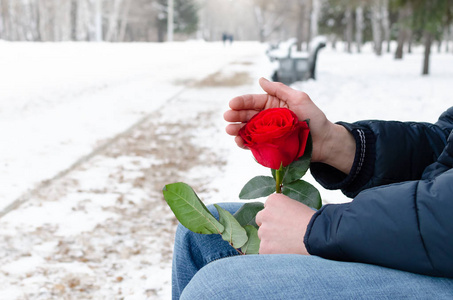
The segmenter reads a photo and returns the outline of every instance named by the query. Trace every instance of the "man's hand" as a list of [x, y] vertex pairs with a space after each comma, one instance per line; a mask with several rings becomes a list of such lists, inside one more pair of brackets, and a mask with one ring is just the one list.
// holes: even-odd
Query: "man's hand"
[[334, 124], [328, 120], [323, 112], [317, 107], [306, 93], [295, 90], [281, 83], [275, 82], [271, 82], [261, 77], [259, 82], [262, 88], [268, 94], [259, 94], [245, 95], [233, 98], [229, 103], [230, 109], [224, 113], [224, 119], [233, 124], [228, 124], [226, 128], [226, 132], [231, 135], [235, 136], [235, 141], [239, 147], [244, 148], [244, 142], [238, 134], [240, 128], [256, 114], [264, 109], [283, 107], [292, 110], [298, 117], [301, 122], [310, 118], [310, 130], [313, 142], [312, 162], [322, 162], [332, 166], [347, 174], [350, 170], [354, 161], [355, 149], [355, 141], [351, 134], [342, 126]]
[[266, 199], [265, 208], [258, 213], [256, 217], [256, 222], [259, 227], [258, 235], [261, 240], [259, 254], [301, 254], [308, 255], [303, 241], [307, 226], [312, 216], [316, 213], [311, 208], [284, 195], [280, 194], [273, 194]]
[[[314, 104], [306, 93], [295, 90], [281, 83], [270, 82], [262, 77], [259, 82], [266, 94], [245, 95], [233, 98], [229, 103], [231, 110], [226, 111], [224, 115], [225, 120], [236, 124], [229, 124], [226, 128], [227, 133], [233, 136], [237, 136], [240, 128], [256, 114], [264, 109], [283, 107], [292, 110], [298, 117], [301, 122], [310, 118], [310, 124], [311, 132], [314, 144], [313, 160], [320, 160], [319, 155], [321, 151], [317, 150], [321, 147], [322, 142], [328, 134], [334, 124], [328, 121], [323, 112]], [[243, 148], [244, 144], [241, 138], [236, 137], [236, 142], [239, 146]]]

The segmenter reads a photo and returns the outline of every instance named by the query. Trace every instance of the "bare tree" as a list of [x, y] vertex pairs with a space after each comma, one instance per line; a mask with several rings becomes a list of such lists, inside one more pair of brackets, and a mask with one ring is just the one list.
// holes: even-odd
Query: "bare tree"
[[347, 5], [346, 8], [345, 15], [346, 27], [345, 32], [346, 48], [346, 52], [351, 53], [352, 53], [352, 49], [353, 29], [353, 18], [352, 9], [350, 5]]
[[297, 21], [296, 23], [297, 25], [296, 27], [297, 51], [302, 51], [302, 45], [305, 41], [308, 47], [309, 36], [307, 36], [309, 23], [307, 23], [307, 19], [309, 20], [311, 4], [311, 0], [298, 0], [295, 9], [298, 13], [296, 17]]
[[105, 39], [107, 41], [115, 41], [118, 39], [119, 31], [118, 21], [120, 16], [120, 12], [122, 8], [122, 4], [123, 0], [113, 0], [108, 3], [109, 7], [107, 14], [108, 16], [107, 21], [108, 19], [107, 29]]
[[390, 34], [390, 28], [389, 9], [389, 0], [380, 0], [382, 1], [381, 5], [382, 15], [383, 40], [387, 42], [387, 48], [386, 50], [389, 54], [390, 50], [391, 37]]
[[132, 0], [124, 0], [124, 3], [122, 12], [120, 18], [120, 24], [119, 28], [118, 41], [121, 42], [125, 41], [126, 30], [128, 22], [129, 12], [131, 5]]
[[311, 21], [310, 25], [311, 33], [311, 37], [315, 37], [318, 36], [319, 32], [319, 28], [318, 24], [319, 22], [319, 18], [321, 7], [321, 0], [312, 0], [312, 4]]
[[445, 46], [445, 51], [447, 54], [450, 50], [449, 51], [450, 44], [453, 39], [453, 31], [452, 29], [453, 25], [448, 25], [450, 26], [447, 26], [444, 32]]
[[78, 5], [78, 1], [76, 0], [71, 0], [70, 6], [71, 5], [70, 9], [71, 25], [71, 40], [77, 41], [76, 40], [78, 39], [77, 32], [77, 21]]
[[359, 53], [361, 52], [361, 48], [363, 43], [363, 38], [364, 22], [363, 7], [360, 3], [356, 8], [355, 12], [356, 16], [356, 32], [355, 36], [357, 51]]
[[403, 51], [404, 45], [408, 39], [410, 34], [411, 30], [409, 26], [409, 22], [408, 18], [410, 17], [411, 11], [410, 3], [409, 3], [399, 10], [398, 15], [398, 19], [397, 23], [398, 25], [398, 29], [397, 46], [395, 54], [395, 59], [402, 59], [403, 57]]
[[433, 36], [431, 32], [427, 31], [425, 31], [424, 34], [424, 45], [425, 49], [424, 54], [423, 66], [422, 75], [428, 75], [429, 73], [429, 64], [431, 49], [432, 42], [433, 40]]
[[371, 6], [371, 17], [372, 31], [374, 46], [374, 50], [377, 55], [381, 55], [382, 53], [382, 45], [383, 39], [382, 28], [381, 23], [382, 25], [382, 16], [381, 1], [379, 0], [373, 0], [373, 2]]

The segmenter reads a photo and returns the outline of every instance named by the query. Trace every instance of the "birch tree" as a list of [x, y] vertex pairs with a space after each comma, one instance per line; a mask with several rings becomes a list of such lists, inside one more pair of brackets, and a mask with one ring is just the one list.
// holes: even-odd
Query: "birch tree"
[[312, 0], [312, 7], [310, 28], [311, 30], [311, 37], [315, 37], [319, 35], [318, 22], [319, 24], [319, 16], [321, 9], [321, 0]]
[[387, 45], [387, 49], [386, 49], [389, 54], [390, 51], [390, 44], [391, 40], [390, 31], [389, 9], [389, 1], [387, 0], [381, 0], [382, 22], [383, 36], [383, 40], [386, 41]]
[[346, 52], [351, 53], [352, 53], [352, 49], [353, 31], [353, 20], [352, 9], [350, 5], [346, 5], [345, 16], [346, 27], [345, 31], [346, 49]]
[[358, 4], [355, 10], [356, 20], [356, 25], [355, 38], [357, 50], [358, 53], [360, 53], [363, 42], [364, 19], [363, 6], [362, 4]]
[[382, 44], [383, 40], [382, 25], [381, 27], [382, 21], [382, 16], [381, 1], [379, 0], [373, 0], [373, 2], [371, 6], [371, 15], [372, 33], [374, 45], [374, 50], [377, 55], [381, 55], [382, 53]]

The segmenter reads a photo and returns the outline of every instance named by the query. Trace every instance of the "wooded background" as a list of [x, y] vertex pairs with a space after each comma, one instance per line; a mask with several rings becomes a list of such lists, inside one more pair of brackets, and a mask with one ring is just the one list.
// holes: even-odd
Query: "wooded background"
[[[368, 41], [373, 42], [375, 53], [380, 56], [384, 51], [390, 51], [390, 41], [396, 41], [398, 45], [394, 57], [400, 60], [405, 52], [411, 52], [413, 43], [422, 43], [425, 47], [424, 75], [429, 72], [428, 60], [433, 43], [437, 45], [439, 52], [444, 46], [444, 51], [451, 52], [453, 37], [452, 17], [453, 13], [453, 0], [243, 0], [174, 0], [174, 40], [201, 39], [208, 41], [216, 41], [221, 39], [223, 33], [229, 33], [237, 40], [258, 40], [262, 42], [280, 42], [292, 37], [297, 37], [299, 48], [303, 50], [309, 47], [308, 41], [320, 34], [326, 35], [334, 48], [339, 40], [345, 41], [345, 52], [360, 52], [363, 44]], [[97, 41], [120, 42], [164, 42], [167, 38], [168, 0], [0, 0], [0, 39], [11, 41]]]

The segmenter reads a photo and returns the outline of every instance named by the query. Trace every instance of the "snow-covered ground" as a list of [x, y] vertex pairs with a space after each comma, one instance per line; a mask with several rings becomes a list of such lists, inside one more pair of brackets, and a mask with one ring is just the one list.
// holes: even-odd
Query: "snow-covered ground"
[[5, 143], [0, 150], [0, 208], [18, 197], [44, 179], [48, 179], [116, 134], [122, 132], [143, 116], [155, 110], [184, 89], [185, 85], [200, 79], [230, 63], [239, 56], [245, 56], [260, 52], [261, 45], [250, 43], [235, 47], [223, 47], [222, 43], [214, 44], [194, 42], [167, 44], [100, 44], [68, 43], [54, 44], [14, 43], [0, 42], [0, 83], [0, 135]]
[[[265, 56], [265, 46], [257, 43], [235, 43], [230, 48], [217, 43], [192, 42], [157, 44], [14, 43], [0, 42], [0, 134], [3, 138], [0, 150], [0, 205], [2, 209], [19, 199], [26, 203], [0, 218], [0, 299], [169, 299], [172, 241], [175, 224], [173, 216], [163, 201], [160, 190], [164, 184], [179, 181], [190, 183], [206, 203], [237, 200], [238, 193], [247, 180], [258, 174], [267, 174], [268, 170], [256, 164], [248, 152], [235, 147], [233, 139], [225, 134], [222, 114], [227, 108], [229, 99], [239, 94], [261, 92], [256, 80], [261, 76], [270, 77], [272, 66]], [[332, 121], [352, 121], [371, 118], [434, 122], [440, 113], [452, 105], [451, 94], [453, 55], [433, 53], [430, 77], [421, 77], [421, 49], [397, 62], [389, 53], [377, 58], [367, 47], [362, 54], [352, 55], [326, 48], [318, 56], [317, 81], [297, 83], [292, 86], [306, 91]], [[318, 186], [325, 203], [349, 201], [337, 191], [325, 191]]]

